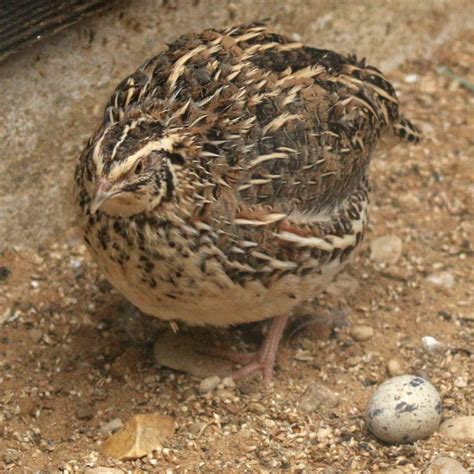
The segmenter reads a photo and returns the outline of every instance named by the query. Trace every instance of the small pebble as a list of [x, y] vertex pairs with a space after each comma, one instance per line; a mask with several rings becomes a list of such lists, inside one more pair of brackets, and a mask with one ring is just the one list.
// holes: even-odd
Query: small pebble
[[411, 375], [402, 375], [388, 380], [378, 387], [369, 403], [366, 415], [366, 422], [369, 430], [379, 439], [388, 443], [408, 443], [428, 437], [435, 431], [441, 421], [442, 409], [442, 403], [438, 392], [435, 387], [423, 378]]
[[351, 330], [350, 334], [353, 339], [360, 342], [365, 341], [369, 339], [374, 336], [374, 331], [372, 327], [368, 326], [356, 326]]
[[30, 337], [33, 343], [38, 343], [42, 340], [43, 336], [43, 331], [42, 331], [39, 329], [34, 328], [29, 331], [29, 333]]
[[199, 390], [199, 393], [204, 394], [208, 393], [215, 389], [220, 383], [221, 382], [221, 378], [216, 375], [215, 375], [207, 377], [200, 382], [198, 390]]
[[300, 401], [299, 406], [303, 411], [310, 412], [334, 407], [338, 405], [339, 401], [338, 395], [324, 385], [318, 382], [313, 382], [308, 385]]
[[332, 435], [332, 431], [330, 427], [326, 426], [321, 426], [318, 430], [316, 434], [316, 436], [317, 440], [321, 442], [325, 440], [331, 436]]
[[404, 372], [403, 366], [399, 360], [395, 358], [393, 358], [388, 361], [387, 366], [387, 371], [390, 376], [393, 377], [400, 375], [402, 375]]
[[4, 266], [0, 266], [0, 282], [6, 281], [10, 275], [11, 274], [11, 270], [8, 267]]
[[257, 402], [253, 402], [255, 403], [250, 403], [248, 408], [250, 412], [258, 414], [264, 414], [266, 411], [265, 407], [261, 404]]
[[440, 352], [446, 349], [446, 345], [435, 338], [431, 336], [426, 336], [422, 337], [422, 344], [424, 349], [428, 352], [434, 353], [435, 352]]
[[423, 474], [468, 474], [468, 471], [464, 468], [460, 462], [452, 458], [442, 456], [437, 458], [433, 460]]
[[393, 264], [398, 261], [402, 253], [402, 241], [399, 237], [392, 235], [387, 235], [374, 239], [370, 244], [370, 259], [377, 263]]
[[193, 423], [187, 427], [187, 431], [193, 435], [198, 435], [202, 433], [208, 425], [204, 422], [200, 421]]
[[405, 83], [407, 83], [411, 84], [417, 82], [419, 78], [418, 74], [412, 73], [411, 74], [407, 74], [404, 79]]
[[20, 452], [14, 449], [7, 449], [4, 454], [3, 456], [3, 460], [5, 464], [10, 464], [14, 463], [20, 459]]
[[472, 416], [463, 416], [450, 419], [447, 420], [442, 423], [438, 431], [449, 438], [454, 439], [463, 440], [469, 442], [474, 442], [474, 415]]
[[225, 377], [222, 381], [223, 386], [227, 388], [235, 388], [236, 386], [236, 384], [233, 378], [231, 377]]
[[76, 412], [76, 417], [80, 420], [91, 420], [95, 415], [95, 411], [94, 407], [88, 404], [81, 404], [77, 407]]
[[8, 309], [2, 313], [0, 313], [0, 326], [7, 321], [11, 314], [11, 310], [9, 309]]
[[431, 275], [426, 278], [427, 281], [437, 286], [449, 289], [453, 288], [455, 284], [455, 280], [453, 275], [450, 273], [445, 271], [437, 273]]
[[454, 382], [454, 386], [458, 388], [464, 388], [468, 387], [468, 381], [466, 377], [464, 377], [460, 376], [462, 377], [457, 377]]

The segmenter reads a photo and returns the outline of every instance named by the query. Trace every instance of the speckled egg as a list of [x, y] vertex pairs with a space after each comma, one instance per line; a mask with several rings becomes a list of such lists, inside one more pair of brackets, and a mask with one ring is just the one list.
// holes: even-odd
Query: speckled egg
[[370, 400], [366, 415], [366, 422], [369, 430], [379, 439], [388, 443], [408, 443], [425, 438], [432, 434], [440, 424], [442, 412], [442, 403], [439, 393], [433, 385], [421, 377], [410, 375], [402, 375], [390, 379], [380, 385]]

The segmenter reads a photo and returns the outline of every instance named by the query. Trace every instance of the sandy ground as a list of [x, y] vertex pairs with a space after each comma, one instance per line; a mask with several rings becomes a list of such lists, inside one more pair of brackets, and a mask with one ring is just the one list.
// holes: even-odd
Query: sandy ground
[[[385, 446], [370, 436], [363, 422], [364, 410], [375, 386], [387, 378], [387, 362], [396, 358], [405, 372], [425, 376], [438, 388], [444, 400], [444, 418], [472, 414], [474, 389], [472, 377], [473, 354], [473, 208], [469, 200], [473, 192], [473, 92], [448, 75], [452, 73], [473, 83], [474, 34], [464, 34], [437, 52], [438, 62], [420, 60], [404, 65], [389, 76], [397, 86], [406, 114], [422, 127], [428, 137], [417, 147], [398, 147], [388, 156], [375, 159], [372, 169], [373, 203], [371, 221], [363, 248], [344, 275], [345, 285], [335, 285], [312, 305], [302, 309], [281, 349], [273, 387], [265, 392], [256, 380], [200, 395], [196, 378], [155, 365], [151, 343], [139, 326], [128, 324], [122, 298], [113, 292], [101, 276], [74, 233], [35, 252], [10, 249], [0, 256], [0, 464], [1, 472], [80, 471], [96, 466], [115, 466], [123, 470], [154, 472], [196, 470], [207, 472], [318, 471], [331, 472], [397, 470], [392, 473], [422, 471], [436, 456], [445, 455], [459, 460], [466, 469], [474, 469], [473, 451], [465, 443], [448, 439], [438, 433], [411, 445]], [[121, 462], [104, 458], [100, 453], [105, 423], [117, 418], [125, 422], [137, 413], [160, 413], [175, 418], [177, 430], [158, 453], [140, 460]], [[227, 331], [209, 330], [192, 333], [217, 345], [224, 343], [250, 348], [259, 340], [262, 324]], [[401, 259], [389, 267], [369, 260], [369, 246], [376, 236], [399, 235], [403, 243]], [[338, 405], [305, 412], [299, 405], [308, 384], [321, 381], [339, 401]], [[365, 342], [356, 342], [350, 337], [351, 325], [369, 325], [376, 334]], [[422, 348], [421, 337], [431, 335], [445, 344], [445, 349], [431, 354]], [[450, 69], [448, 73], [437, 70], [441, 64]]]

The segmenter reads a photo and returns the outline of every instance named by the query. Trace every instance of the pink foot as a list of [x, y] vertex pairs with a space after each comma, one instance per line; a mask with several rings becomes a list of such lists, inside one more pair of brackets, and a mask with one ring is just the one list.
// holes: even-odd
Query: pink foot
[[273, 377], [273, 369], [279, 344], [288, 320], [288, 316], [280, 316], [274, 318], [270, 328], [260, 349], [255, 353], [242, 353], [225, 350], [214, 350], [206, 351], [206, 354], [225, 358], [239, 364], [244, 366], [234, 372], [231, 375], [234, 380], [238, 380], [248, 376], [252, 376], [260, 373], [263, 377], [264, 385], [269, 386]]

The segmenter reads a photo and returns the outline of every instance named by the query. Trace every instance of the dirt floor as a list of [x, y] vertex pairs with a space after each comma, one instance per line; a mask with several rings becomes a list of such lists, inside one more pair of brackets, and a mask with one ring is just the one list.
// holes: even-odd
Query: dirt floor
[[[393, 473], [422, 471], [434, 457], [445, 455], [459, 460], [466, 469], [474, 469], [473, 447], [436, 433], [426, 440], [402, 446], [384, 446], [369, 434], [364, 423], [365, 407], [376, 385], [388, 378], [387, 363], [396, 358], [403, 372], [426, 376], [440, 391], [444, 404], [443, 418], [472, 414], [474, 404], [473, 363], [473, 248], [473, 131], [474, 34], [464, 34], [437, 52], [437, 61], [410, 62], [390, 75], [397, 87], [407, 116], [422, 127], [427, 137], [418, 147], [399, 146], [387, 156], [375, 159], [372, 168], [373, 203], [371, 221], [364, 244], [342, 279], [312, 305], [301, 309], [282, 346], [273, 387], [265, 392], [255, 380], [201, 394], [197, 378], [155, 365], [150, 335], [159, 330], [151, 320], [144, 323], [146, 330], [130, 323], [122, 298], [110, 289], [74, 233], [33, 253], [11, 249], [0, 256], [0, 471], [8, 472], [84, 471], [87, 467], [108, 466], [136, 472], [192, 471], [217, 472], [258, 472], [284, 470], [312, 472], [385, 471], [397, 468]], [[125, 422], [137, 413], [160, 413], [176, 419], [176, 432], [156, 454], [126, 463], [104, 458], [99, 452], [106, 436], [103, 428], [111, 419]], [[252, 348], [263, 324], [226, 331], [191, 331], [198, 339]], [[401, 259], [389, 266], [370, 260], [370, 242], [383, 235], [399, 235], [403, 243]], [[311, 411], [304, 410], [299, 404], [308, 385], [316, 381], [322, 382], [339, 402]], [[349, 333], [356, 324], [370, 326], [376, 334], [364, 342], [356, 342]], [[429, 352], [422, 346], [422, 336], [433, 336], [445, 345], [443, 351]]]

